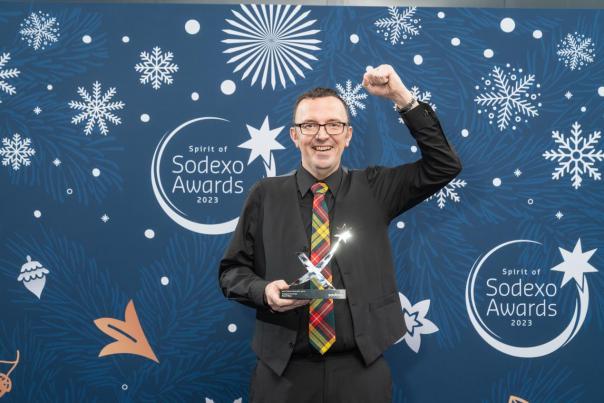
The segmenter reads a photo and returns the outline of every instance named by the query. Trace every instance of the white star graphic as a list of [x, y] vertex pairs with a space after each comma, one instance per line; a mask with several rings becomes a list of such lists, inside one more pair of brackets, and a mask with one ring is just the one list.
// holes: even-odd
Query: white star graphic
[[559, 220], [565, 215], [560, 211], [558, 211], [555, 216], [559, 219], [557, 220]]
[[430, 300], [423, 300], [412, 306], [406, 296], [399, 292], [399, 297], [401, 304], [406, 330], [406, 334], [395, 343], [400, 343], [403, 339], [411, 349], [416, 353], [419, 351], [421, 343], [421, 336], [437, 332], [439, 329], [433, 322], [426, 318], [430, 304]]
[[514, 171], [514, 175], [517, 177], [519, 177], [522, 173], [523, 172], [519, 169], [517, 169]]
[[42, 109], [38, 106], [36, 106], [33, 110], [33, 112], [37, 115], [39, 115], [42, 111]]
[[101, 218], [101, 219], [105, 224], [108, 220], [109, 222], [110, 217], [106, 214], [104, 214]]
[[573, 94], [569, 91], [567, 91], [564, 96], [565, 96], [569, 101], [571, 97], [572, 99]]
[[248, 162], [248, 166], [260, 155], [269, 169], [272, 165], [272, 150], [280, 150], [285, 148], [276, 140], [277, 135], [281, 132], [284, 126], [278, 128], [272, 129], [269, 128], [269, 120], [267, 115], [260, 129], [254, 128], [246, 124], [249, 133], [251, 138], [238, 146], [241, 148], [246, 148], [251, 150], [250, 156]]
[[585, 252], [582, 251], [581, 240], [579, 239], [576, 244], [574, 250], [571, 252], [559, 247], [561, 253], [564, 261], [550, 270], [564, 272], [564, 276], [562, 280], [561, 287], [562, 287], [569, 281], [574, 278], [581, 290], [583, 290], [584, 284], [584, 273], [597, 272], [599, 271], [588, 262], [597, 249], [595, 249]]

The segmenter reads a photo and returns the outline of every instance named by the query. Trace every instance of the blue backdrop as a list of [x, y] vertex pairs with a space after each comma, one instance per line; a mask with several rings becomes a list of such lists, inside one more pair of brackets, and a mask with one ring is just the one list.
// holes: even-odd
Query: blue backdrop
[[409, 333], [386, 353], [393, 371], [395, 402], [600, 402], [604, 353], [599, 344], [604, 331], [603, 189], [604, 147], [601, 137], [604, 107], [603, 13], [596, 10], [550, 10], [239, 6], [143, 4], [31, 5], [0, 3], [0, 338], [0, 399], [17, 402], [247, 401], [247, 387], [255, 359], [250, 347], [254, 311], [224, 299], [217, 285], [217, 266], [251, 184], [262, 177], [286, 173], [297, 166], [299, 157], [288, 136], [294, 97], [313, 86], [337, 87], [349, 106], [355, 134], [343, 162], [352, 169], [373, 164], [394, 165], [420, 158], [415, 143], [388, 101], [369, 96], [359, 84], [367, 67], [390, 63], [418, 98], [432, 105], [463, 162], [465, 170], [442, 191], [392, 222], [391, 233], [401, 305]]

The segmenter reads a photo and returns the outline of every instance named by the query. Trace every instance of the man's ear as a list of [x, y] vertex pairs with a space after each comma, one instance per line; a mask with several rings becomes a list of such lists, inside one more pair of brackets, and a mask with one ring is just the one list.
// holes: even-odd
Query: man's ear
[[299, 145], [298, 134], [295, 129], [295, 127], [290, 127], [290, 137], [296, 148], [299, 148]]
[[348, 147], [352, 138], [352, 134], [353, 130], [352, 126], [348, 126], [348, 130], [346, 142], [346, 147]]

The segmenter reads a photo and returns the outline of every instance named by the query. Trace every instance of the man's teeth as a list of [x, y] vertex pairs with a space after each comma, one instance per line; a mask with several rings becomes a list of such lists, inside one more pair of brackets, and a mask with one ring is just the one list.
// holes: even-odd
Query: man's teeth
[[332, 149], [334, 147], [330, 146], [315, 146], [312, 148], [318, 151], [327, 151]]

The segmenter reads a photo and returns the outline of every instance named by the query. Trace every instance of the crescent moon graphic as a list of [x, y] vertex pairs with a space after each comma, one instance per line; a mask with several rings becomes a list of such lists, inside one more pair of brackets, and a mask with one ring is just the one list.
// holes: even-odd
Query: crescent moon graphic
[[541, 243], [530, 240], [513, 240], [501, 244], [490, 250], [484, 257], [477, 259], [472, 268], [467, 280], [465, 297], [466, 301], [466, 306], [471, 323], [479, 335], [490, 345], [496, 349], [508, 355], [523, 358], [534, 358], [547, 355], [555, 351], [569, 343], [579, 331], [584, 322], [587, 313], [589, 297], [589, 289], [586, 281], [583, 290], [576, 286], [579, 295], [575, 302], [574, 312], [570, 322], [560, 334], [551, 340], [542, 344], [528, 347], [519, 347], [507, 344], [501, 341], [501, 337], [486, 326], [479, 314], [476, 305], [474, 297], [475, 282], [478, 274], [482, 266], [491, 255], [502, 248], [512, 244], [521, 243], [532, 243], [541, 245]]
[[[160, 167], [162, 156], [167, 145], [178, 133], [182, 129], [189, 125], [199, 121], [210, 120], [216, 120], [231, 123], [226, 119], [218, 117], [198, 117], [185, 122], [180, 125], [161, 139], [153, 154], [151, 169], [151, 183], [154, 194], [159, 204], [163, 210], [174, 222], [191, 231], [198, 233], [210, 235], [221, 235], [233, 232], [238, 222], [239, 217], [220, 223], [212, 224], [198, 223], [186, 217], [186, 214], [176, 207], [168, 197], [164, 191], [160, 176]], [[267, 176], [275, 176], [275, 166], [273, 157], [271, 166], [264, 165]]]

